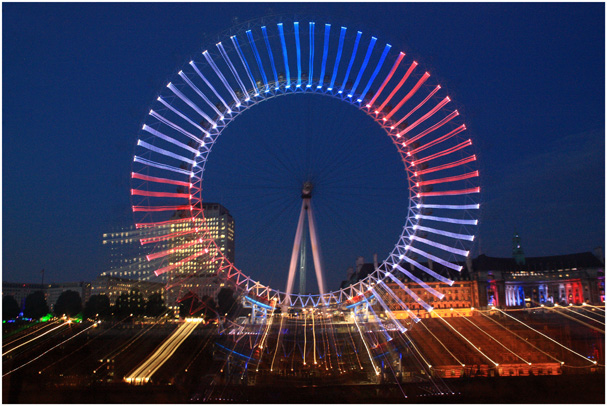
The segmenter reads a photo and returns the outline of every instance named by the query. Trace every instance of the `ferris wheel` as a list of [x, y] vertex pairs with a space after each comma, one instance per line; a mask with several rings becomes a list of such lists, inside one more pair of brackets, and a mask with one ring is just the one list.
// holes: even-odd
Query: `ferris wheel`
[[[137, 227], [156, 231], [140, 242], [154, 247], [147, 259], [157, 264], [155, 274], [160, 277], [177, 273], [188, 267], [195, 269], [201, 263], [212, 263], [218, 274], [250, 298], [284, 308], [341, 307], [364, 302], [372, 296], [388, 311], [382, 297], [387, 297], [409, 310], [393, 289], [403, 289], [427, 311], [432, 308], [407, 287], [403, 279], [423, 287], [438, 300], [444, 295], [425, 282], [431, 278], [451, 286], [454, 281], [450, 275], [461, 273], [473, 242], [478, 223], [480, 188], [476, 157], [462, 117], [444, 88], [414, 59], [373, 36], [351, 28], [318, 21], [258, 21], [238, 26], [219, 41], [196, 55], [169, 81], [153, 103], [140, 131], [133, 163], [131, 195]], [[294, 241], [289, 268], [280, 271], [288, 274], [287, 287], [271, 287], [252, 277], [233, 263], [219, 246], [204, 211], [205, 194], [204, 183], [208, 160], [216, 142], [233, 121], [242, 114], [255, 115], [257, 105], [264, 101], [273, 102], [283, 96], [303, 94], [326, 96], [351, 106], [371, 119], [392, 143], [404, 169], [408, 199], [401, 202], [405, 216], [393, 220], [402, 224], [401, 232], [388, 255], [365, 277], [337, 290], [331, 290], [325, 285], [317, 249], [318, 241], [314, 219], [314, 183], [306, 181], [301, 184], [301, 209]], [[309, 232], [319, 294], [293, 293], [298, 256], [306, 228]], [[448, 273], [438, 272], [429, 264], [440, 264]], [[382, 157], [377, 157], [377, 165], [382, 165]]]

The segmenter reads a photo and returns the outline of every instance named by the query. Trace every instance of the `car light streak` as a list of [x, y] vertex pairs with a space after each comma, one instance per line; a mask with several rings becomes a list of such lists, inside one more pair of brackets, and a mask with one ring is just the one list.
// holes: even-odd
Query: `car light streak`
[[6, 352], [2, 353], [2, 356], [8, 355], [8, 354], [17, 349], [44, 336], [62, 327], [66, 327], [69, 323], [62, 323], [62, 324], [47, 331], [19, 345], [14, 347]]
[[[47, 354], [56, 348], [63, 345], [64, 344], [69, 341], [81, 334], [85, 332], [91, 328], [96, 327], [96, 323], [84, 329], [80, 332], [67, 339], [63, 341], [36, 357], [14, 369], [2, 375], [2, 377], [4, 377], [14, 372], [35, 361]], [[68, 324], [70, 323], [66, 323], [64, 324]]]
[[124, 381], [131, 384], [140, 385], [148, 382], [153, 375], [174, 353], [177, 349], [202, 321], [199, 317], [195, 319], [188, 319], [156, 349], [157, 350], [137, 368], [124, 378]]

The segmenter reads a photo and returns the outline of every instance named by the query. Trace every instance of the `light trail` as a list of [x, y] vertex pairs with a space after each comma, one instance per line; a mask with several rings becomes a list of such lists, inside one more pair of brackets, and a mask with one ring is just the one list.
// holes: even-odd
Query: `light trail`
[[[246, 95], [245, 101], [249, 101], [250, 97], [248, 96], [248, 92], [237, 71], [221, 42], [216, 45], [220, 52], [229, 69], [236, 80], [243, 94]], [[270, 55], [271, 57], [271, 51], [269, 51]], [[274, 63], [272, 58], [272, 64]], [[220, 113], [220, 117], [224, 117], [221, 115]]]
[[[155, 118], [167, 126], [176, 131], [186, 136], [201, 145], [205, 145], [203, 141], [178, 125], [167, 119], [153, 110], [149, 110], [149, 115]], [[142, 127], [143, 130], [153, 135], [177, 146], [188, 151], [193, 154], [197, 154], [198, 150], [180, 142], [168, 136], [163, 133], [152, 128], [144, 124]]]
[[189, 106], [214, 127], [218, 124], [214, 121], [204, 112], [193, 102], [179, 90], [178, 90], [174, 84], [170, 83], [167, 86], [176, 96]]
[[585, 306], [596, 309], [604, 313], [605, 313], [605, 310], [603, 306], [603, 308], [595, 306], [589, 305], [591, 304], [583, 303], [583, 306]]
[[478, 311], [482, 316], [490, 320], [518, 338], [523, 342], [531, 346], [540, 352], [552, 359], [560, 363], [561, 364], [565, 363], [564, 362], [554, 357], [548, 353], [542, 350], [524, 338], [514, 332], [508, 328], [497, 321], [488, 316], [482, 311]]
[[363, 32], [358, 31], [357, 34], [355, 41], [354, 46], [352, 53], [345, 76], [339, 91], [338, 92], [339, 94], [343, 93], [343, 91], [347, 83], [348, 78], [354, 61], [360, 40], [362, 33]]
[[[389, 119], [414, 95], [430, 76], [430, 75], [427, 71], [418, 81], [408, 94], [398, 103], [396, 107], [391, 110], [384, 118], [384, 121]], [[394, 127], [398, 127], [406, 118], [402, 118]], [[406, 117], [408, 117], [414, 111], [411, 111]], [[440, 85], [437, 87], [440, 88]]]
[[31, 339], [7, 351], [2, 354], [3, 357], [8, 354], [21, 347], [42, 337], [62, 327], [65, 327], [69, 325], [69, 323], [63, 323], [58, 326], [51, 329]]
[[[255, 96], [259, 96], [259, 91], [255, 82], [253, 78], [253, 74], [239, 44], [237, 37], [235, 35], [230, 37], [237, 51], [237, 53], [242, 64], [252, 85], [255, 90]], [[282, 24], [283, 23], [279, 24], [279, 29], [282, 35]], [[287, 67], [287, 76], [288, 74], [288, 64]], [[286, 49], [285, 54], [286, 56]]]
[[[583, 302], [581, 307], [577, 307], [578, 310], [581, 311], [580, 314], [584, 314], [589, 315], [594, 317], [598, 317], [602, 320], [606, 319], [605, 318], [604, 314], [602, 315], [594, 311], [595, 307], [589, 305], [584, 302]], [[604, 313], [604, 311], [600, 309], [596, 308], [600, 312]]]
[[137, 179], [149, 182], [168, 184], [187, 187], [192, 187], [191, 183], [183, 181], [180, 181], [164, 178], [149, 176], [133, 172], [132, 171], [131, 176], [133, 179]]
[[[605, 325], [605, 323], [598, 320], [589, 316], [582, 314], [579, 312], [570, 307], [558, 306], [559, 310], [561, 308], [583, 317], [591, 320], [600, 324]], [[551, 309], [551, 310], [553, 309], [549, 308], [547, 309]]]
[[409, 250], [425, 257], [443, 265], [448, 268], [455, 270], [455, 271], [460, 272], [463, 268], [463, 266], [454, 264], [440, 258], [434, 255], [425, 252], [425, 251], [418, 249], [414, 247], [410, 247]]
[[239, 99], [229, 84], [227, 80], [223, 74], [219, 69], [211, 57], [208, 51], [206, 50], [202, 53], [210, 67], [214, 70], [216, 74], [230, 94], [232, 96], [237, 108], [240, 106], [240, 101]]
[[[417, 164], [428, 162], [433, 160], [450, 154], [460, 150], [468, 146], [472, 145], [472, 141], [469, 139], [455, 146], [429, 156], [415, 160], [412, 164], [414, 166], [419, 165]], [[418, 170], [417, 174], [421, 174], [423, 172]], [[475, 157], [473, 160], [477, 159]]]
[[[115, 359], [119, 355], [125, 351], [130, 347], [154, 327], [159, 324], [161, 320], [165, 320], [164, 316], [163, 318], [159, 318], [156, 322], [130, 339], [127, 342], [121, 349], [110, 352], [109, 356], [104, 356], [104, 359], [108, 360], [111, 359]], [[105, 366], [108, 361], [100, 363], [102, 364], [93, 370], [93, 374], [96, 374], [98, 370]], [[100, 334], [104, 334], [111, 330], [109, 329]], [[115, 323], [112, 327], [114, 327], [119, 323]], [[88, 342], [92, 341], [98, 337], [96, 337]]]
[[361, 103], [364, 99], [373, 82], [378, 74], [386, 58], [388, 53], [392, 45], [386, 44], [376, 67], [366, 85], [358, 100], [357, 101]]
[[[390, 128], [398, 127], [402, 123], [420, 108], [441, 89], [441, 85], [437, 85], [418, 105], [412, 109], [393, 126]], [[415, 93], [412, 91], [420, 88], [416, 86], [405, 98], [407, 99]], [[427, 78], [422, 77], [418, 83], [421, 82], [423, 83], [429, 77], [429, 73]], [[399, 133], [397, 136], [399, 138], [403, 135]], [[408, 142], [411, 143], [411, 141]]]
[[315, 366], [317, 364], [316, 353], [316, 344], [315, 327], [314, 310], [312, 310], [312, 322], [313, 340], [313, 348], [314, 362]]
[[[553, 308], [548, 307], [544, 307], [544, 309], [547, 309], [552, 311], [562, 316], [578, 323], [598, 332], [605, 333], [605, 331], [597, 327], [591, 325], [574, 317], [568, 315], [564, 313]], [[557, 308], [561, 308], [566, 309], [566, 307], [560, 306]], [[579, 315], [581, 314], [577, 313], [575, 313]], [[595, 322], [597, 321], [593, 319]]]
[[[375, 296], [376, 299], [380, 304], [388, 315], [391, 320], [396, 324], [399, 329], [400, 332], [403, 333], [408, 330], [397, 320], [397, 319], [383, 300], [374, 288], [371, 288], [371, 290]], [[389, 338], [388, 342], [392, 338], [388, 336]]]
[[349, 326], [347, 326], [346, 329], [348, 332], [350, 339], [350, 340], [352, 343], [353, 349], [360, 368], [362, 370], [364, 369], [361, 362], [360, 358], [358, 354], [357, 348], [350, 330]]
[[[398, 57], [386, 78], [384, 80], [382, 84], [371, 100], [369, 102], [366, 107], [371, 109], [373, 105], [384, 89], [387, 84], [390, 80], [398, 67], [400, 63], [405, 56], [405, 53], [401, 52], [400, 52]], [[377, 110], [376, 113], [378, 113]]]
[[404, 75], [396, 86], [391, 92], [386, 99], [375, 111], [376, 115], [377, 114], [383, 111], [383, 110], [393, 97], [407, 80], [413, 71], [418, 65], [418, 63], [414, 61], [410, 66]]
[[442, 321], [446, 324], [456, 333], [461, 337], [471, 346], [478, 352], [496, 366], [500, 365], [497, 363], [488, 356], [483, 352], [475, 345], [468, 339], [463, 335], [448, 322], [441, 316], [437, 312], [433, 310], [432, 312]]
[[294, 25], [294, 29], [296, 46], [297, 62], [298, 74], [298, 78], [296, 88], [302, 87], [301, 86], [301, 50], [300, 46], [299, 29], [299, 22], [294, 22], [293, 25]]
[[190, 242], [186, 243], [176, 247], [163, 251], [152, 254], [147, 255], [146, 258], [149, 261], [159, 258], [161, 258], [174, 253], [179, 252], [185, 249], [195, 245], [203, 243], [203, 241], [208, 241], [201, 238]]
[[206, 96], [186, 75], [183, 71], [179, 71], [178, 74], [191, 89], [200, 96], [207, 105], [212, 108], [220, 119], [221, 120], [223, 119], [223, 115], [221, 113], [217, 108]]
[[251, 30], [247, 30], [246, 35], [247, 33], [247, 37], [249, 40], [249, 44], [255, 55], [255, 59], [257, 62], [257, 66], [259, 69], [260, 74], [261, 72], [261, 77], [263, 78], [263, 82], [265, 86], [265, 91], [266, 93], [270, 91], [268, 84], [268, 79], [266, 76], [266, 72], [263, 68], [263, 64], [261, 63], [261, 59], [259, 56], [259, 51], [258, 53], [257, 48], [255, 45], [255, 41], [253, 38], [253, 34]]
[[183, 174], [187, 176], [190, 176], [190, 171], [169, 165], [160, 163], [143, 158], [136, 155], [134, 157], [134, 162], [136, 162], [152, 167], [177, 173]]
[[415, 219], [422, 219], [448, 223], [468, 225], [476, 225], [478, 224], [478, 220], [473, 220], [457, 219], [441, 217], [417, 214]]
[[[459, 113], [456, 109], [437, 123], [429, 127], [417, 135], [407, 140], [407, 144], [410, 144], [414, 142], [431, 133], [450, 121], [455, 117], [459, 116]], [[439, 143], [440, 138], [439, 138], [434, 141]], [[465, 125], [461, 125], [463, 126], [464, 131], [466, 129]], [[416, 151], [420, 149], [418, 148]], [[414, 153], [413, 151], [410, 153]]]
[[[410, 279], [426, 289], [430, 293], [437, 297], [437, 298], [442, 299], [445, 295], [431, 287], [426, 283], [417, 277], [407, 270], [403, 268], [400, 265], [396, 264], [392, 266], [409, 277]], [[390, 273], [387, 274], [404, 290], [410, 295], [415, 298], [418, 297], [409, 289], [399, 280]], [[420, 302], [424, 307], [427, 311], [431, 311], [432, 307], [427, 304], [420, 299]]]
[[[478, 171], [474, 171], [468, 173], [455, 176], [448, 177], [436, 179], [425, 181], [416, 182], [416, 186], [421, 186], [453, 182], [464, 180], [480, 176]], [[437, 193], [448, 193], [446, 192], [434, 192]], [[475, 190], [473, 189], [465, 189], [468, 190]]]
[[261, 362], [263, 356], [263, 352], [265, 341], [272, 324], [274, 315], [274, 308], [269, 318], [266, 316], [266, 327], [265, 331], [262, 336], [262, 339], [260, 343], [258, 348], [260, 349], [260, 355], [257, 366], [256, 371], [257, 373], [259, 370], [259, 366]]
[[420, 324], [432, 335], [447, 352], [463, 367], [465, 367], [465, 364], [459, 360], [439, 338], [422, 322], [424, 321], [420, 321], [419, 325]]
[[404, 256], [403, 258], [405, 261], [410, 263], [419, 269], [434, 277], [435, 279], [439, 280], [444, 283], [449, 285], [449, 286], [453, 285], [454, 281], [448, 278], [443, 276], [423, 265], [419, 263], [411, 258]]
[[[265, 43], [268, 54], [270, 60], [274, 78], [275, 80], [275, 90], [279, 90], [279, 82], [274, 59], [270, 44], [267, 33], [266, 26], [262, 26], [261, 28]], [[242, 91], [246, 94], [246, 89]]]
[[296, 318], [294, 324], [295, 328], [293, 336], [294, 336], [292, 353], [291, 360], [291, 371], [295, 370], [294, 369], [295, 349], [296, 351], [297, 345], [297, 327], [298, 323]]
[[[417, 204], [416, 207], [419, 208], [427, 208], [448, 209], [463, 210], [478, 209], [480, 208], [480, 204], [463, 205], [450, 205], [428, 204]], [[471, 241], [475, 238], [468, 238], [473, 236], [467, 236], [469, 241], [470, 240]]]
[[[371, 305], [368, 301], [367, 299], [364, 299], [368, 306], [367, 307], [370, 311], [372, 314], [377, 323], [381, 329], [381, 331], [385, 337], [386, 341], [391, 341], [392, 337], [387, 333], [387, 330], [373, 309]], [[378, 343], [379, 345], [379, 341], [378, 339]]]
[[[481, 328], [467, 317], [463, 317], [464, 319], [470, 323], [480, 331], [486, 335], [501, 346], [503, 348], [524, 362], [529, 365], [533, 365], [528, 361], [523, 358], [507, 347], [488, 333]], [[454, 313], [459, 314], [458, 312], [454, 310]]]
[[[399, 135], [404, 135], [406, 134], [431, 117], [443, 107], [452, 100], [447, 96], [428, 112], [421, 117], [417, 120], [405, 128]], [[417, 137], [420, 138], [419, 134]], [[458, 115], [459, 113], [455, 114]]]
[[324, 46], [322, 60], [320, 77], [319, 78], [319, 83], [317, 87], [319, 89], [323, 87], [323, 83], [325, 74], [326, 64], [328, 52], [330, 33], [331, 24], [325, 24], [324, 41]]
[[313, 73], [314, 51], [314, 37], [315, 23], [313, 22], [309, 22], [309, 41], [310, 45], [309, 50], [310, 50], [309, 55], [309, 67], [308, 82], [306, 86], [308, 88], [312, 87], [313, 79]]
[[[202, 128], [202, 127], [193, 121], [179, 110], [172, 106], [160, 96], [157, 99], [161, 104], [173, 112], [193, 126], [203, 133], [209, 137], [210, 133]], [[203, 144], [203, 141], [197, 137], [193, 138], [193, 140], [200, 144]], [[165, 120], [167, 119], [162, 118]]]
[[354, 95], [366, 68], [368, 64], [372, 51], [378, 38], [372, 37], [370, 42], [362, 64], [360, 68], [354, 84], [348, 93], [348, 97], [352, 97]]
[[276, 346], [274, 354], [271, 365], [270, 371], [273, 372], [273, 367], [276, 356], [280, 342], [280, 341], [282, 330], [283, 323], [285, 318], [284, 314], [281, 313], [281, 320], [279, 328], [278, 337], [277, 336]]
[[338, 49], [335, 62], [332, 76], [330, 84], [327, 90], [332, 91], [334, 86], [341, 57], [343, 49], [343, 46], [345, 35], [347, 28], [345, 27], [341, 27], [340, 34], [340, 36], [338, 44]]
[[289, 66], [288, 61], [288, 56], [285, 38], [284, 35], [283, 23], [278, 23], [277, 25], [279, 32], [282, 48], [283, 57], [286, 74], [286, 78], [287, 82], [286, 88], [290, 88], [291, 85], [290, 74]]
[[580, 357], [585, 360], [591, 363], [596, 364], [596, 361], [591, 361], [582, 355], [563, 345], [548, 336], [533, 328], [525, 323], [510, 315], [500, 309], [493, 307], [492, 306], [492, 310], [496, 310], [523, 325], [539, 334], [548, 339], [556, 344]]
[[[406, 311], [410, 318], [416, 323], [420, 321], [420, 320], [409, 308], [383, 281], [384, 280], [379, 280], [379, 284], [383, 286], [385, 291], [389, 293], [396, 302], [400, 305], [402, 309]], [[393, 276], [390, 274], [388, 274], [389, 277]]]
[[[171, 233], [165, 234], [158, 236], [143, 238], [139, 240], [141, 245], [163, 241], [169, 240], [174, 238], [183, 236], [191, 234], [197, 232], [198, 230], [194, 228], [190, 228], [192, 229]], [[190, 220], [192, 219], [187, 219]]]
[[162, 274], [170, 271], [181, 266], [185, 263], [200, 256], [204, 255], [208, 253], [208, 249], [204, 249], [193, 254], [173, 264], [159, 269], [155, 271], [154, 272], [156, 276], [158, 276]]
[[195, 162], [196, 161], [171, 152], [167, 150], [157, 147], [146, 142], [141, 140], [137, 140], [137, 145], [154, 152], [156, 152], [162, 155], [176, 159], [194, 166]]
[[[329, 341], [327, 330], [327, 324], [326, 315], [323, 311], [321, 314], [321, 337], [323, 337], [323, 345], [325, 354], [324, 358], [325, 362], [325, 369], [329, 371], [329, 368], [333, 369], [331, 357], [331, 353], [330, 349], [331, 345]], [[328, 365], [326, 364], [328, 360]]]
[[423, 356], [421, 352], [414, 342], [409, 336], [406, 332], [402, 334], [407, 338], [407, 339], [423, 361], [427, 366], [430, 370], [432, 367], [432, 366]]
[[[374, 363], [372, 355], [364, 337], [359, 325], [357, 321], [357, 316], [354, 312], [353, 317], [354, 321], [362, 340], [363, 344], [364, 345], [369, 357], [372, 366], [377, 376], [381, 373], [378, 367]], [[361, 368], [362, 370], [362, 365]]]
[[[13, 340], [9, 342], [3, 343], [2, 348], [6, 347], [19, 341], [33, 334], [39, 333], [45, 329], [52, 326], [52, 325], [63, 322], [63, 320], [56, 320], [51, 322], [47, 325], [45, 326], [38, 326], [38, 328], [35, 328], [30, 332], [20, 337], [18, 337]], [[39, 323], [40, 322], [36, 322], [31, 325], [24, 328], [21, 331], [34, 327], [35, 325]], [[13, 334], [16, 334], [20, 331], [18, 331]]]
[[177, 349], [189, 336], [200, 323], [203, 319], [193, 319], [190, 321], [187, 320], [157, 348], [155, 352], [138, 367], [123, 379], [128, 383], [137, 385], [147, 383], [153, 375], [174, 353]]
[[[440, 249], [454, 254], [466, 257], [469, 255], [469, 251], [459, 249], [448, 246], [426, 239], [419, 237], [415, 235], [411, 235], [409, 238], [420, 242]], [[421, 216], [420, 217], [428, 218], [431, 216]]]
[[96, 324], [94, 324], [84, 329], [80, 332], [65, 340], [54, 346], [48, 350], [44, 352], [38, 356], [25, 363], [18, 367], [2, 375], [2, 377], [4, 377], [14, 372], [35, 361], [47, 354], [51, 351], [60, 346], [71, 340], [79, 335], [92, 328], [96, 326]]
[[453, 190], [437, 192], [423, 192], [417, 193], [417, 197], [438, 196], [462, 195], [467, 194], [471, 194], [480, 193], [480, 187], [476, 187], [474, 188], [455, 190]]
[[304, 342], [303, 361], [303, 365], [306, 365], [306, 361], [307, 343], [307, 315], [304, 309]]
[[142, 190], [136, 189], [131, 189], [131, 195], [134, 195], [150, 197], [162, 197], [177, 198], [190, 199], [192, 195], [185, 193], [160, 192]]
[[[411, 155], [415, 155], [424, 150], [445, 141], [462, 132], [467, 129], [464, 123], [460, 126], [446, 134], [418, 147], [410, 152]], [[407, 144], [411, 144], [413, 142], [412, 139], [407, 140]]]
[[414, 172], [414, 176], [420, 176], [424, 174], [431, 173], [439, 171], [448, 169], [462, 165], [475, 161], [476, 161], [476, 154], [471, 156], [467, 157], [457, 161], [446, 164], [440, 165], [441, 166], [430, 167], [426, 169], [421, 170], [417, 170]]
[[214, 94], [221, 102], [224, 106], [228, 114], [232, 113], [228, 105], [218, 92], [214, 87], [208, 80], [200, 71], [196, 65], [193, 61], [190, 61], [189, 63], [198, 75], [204, 82], [212, 91]]

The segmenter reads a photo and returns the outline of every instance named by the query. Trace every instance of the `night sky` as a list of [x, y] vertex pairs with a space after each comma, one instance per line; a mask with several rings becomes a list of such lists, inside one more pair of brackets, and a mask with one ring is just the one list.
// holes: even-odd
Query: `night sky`
[[[4, 281], [40, 282], [40, 269], [46, 269], [45, 282], [91, 280], [106, 269], [107, 253], [101, 243], [103, 233], [132, 221], [129, 192], [132, 157], [139, 130], [152, 101], [170, 77], [195, 53], [216, 42], [216, 36], [236, 23], [271, 14], [312, 15], [371, 34], [418, 58], [435, 73], [457, 104], [475, 141], [482, 179], [481, 227], [472, 255], [510, 256], [512, 234], [519, 232], [526, 256], [544, 256], [589, 251], [605, 242], [605, 7], [603, 3], [577, 4], [393, 4], [72, 4], [3, 3], [2, 214], [2, 269]], [[269, 142], [287, 128], [294, 136], [279, 146], [284, 152], [305, 150], [296, 143], [324, 136], [318, 127], [344, 138], [368, 124], [365, 116], [343, 103], [310, 101], [307, 96], [263, 104], [235, 121], [209, 160], [208, 194], [203, 198], [224, 203], [236, 218], [237, 261], [253, 260], [252, 250], [266, 250], [265, 256], [279, 255], [281, 248], [268, 242], [273, 239], [291, 244], [298, 208], [297, 184], [275, 167], [248, 165], [250, 176], [281, 182], [296, 191], [283, 211], [279, 200], [269, 200], [262, 211], [259, 196], [267, 196], [268, 186], [262, 182], [249, 195], [224, 180], [214, 180], [212, 173], [242, 173], [247, 147], [246, 131], [266, 134]], [[332, 196], [334, 204], [324, 212], [342, 218], [334, 231], [326, 229], [328, 257], [333, 249], [352, 259], [330, 278], [333, 289], [359, 254], [370, 262], [372, 253], [392, 248], [381, 245], [403, 226], [391, 220], [392, 200], [407, 197], [378, 172], [374, 179], [360, 180], [362, 189]], [[344, 144], [346, 152], [364, 174], [372, 172], [381, 143]], [[395, 153], [393, 162], [387, 158], [382, 170], [400, 174]], [[324, 153], [316, 167], [321, 173], [329, 165], [334, 155]], [[250, 275], [280, 285], [280, 275]], [[378, 216], [392, 226], [372, 228]], [[319, 203], [319, 230], [323, 231], [323, 210]], [[347, 253], [354, 241], [366, 246]], [[352, 186], [359, 182], [349, 170], [349, 174]], [[239, 134], [244, 142], [228, 142]]]

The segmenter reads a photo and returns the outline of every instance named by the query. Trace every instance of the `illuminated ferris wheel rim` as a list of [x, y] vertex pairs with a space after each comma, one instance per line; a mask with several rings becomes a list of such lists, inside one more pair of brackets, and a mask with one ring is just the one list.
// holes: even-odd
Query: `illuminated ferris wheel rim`
[[[201, 193], [204, 168], [212, 147], [219, 136], [237, 116], [257, 104], [281, 96], [293, 94], [313, 94], [329, 96], [352, 105], [372, 118], [392, 140], [405, 166], [409, 188], [408, 214], [402, 233], [390, 254], [370, 275], [346, 288], [323, 294], [289, 294], [269, 287], [245, 275], [224, 256], [214, 240], [201, 237], [198, 241], [207, 243], [205, 250], [197, 253], [197, 257], [208, 253], [212, 247], [217, 254], [212, 259], [220, 262], [220, 268], [235, 285], [245, 290], [251, 300], [262, 299], [268, 303], [297, 307], [341, 305], [364, 300], [366, 294], [374, 294], [377, 287], [388, 288], [384, 281], [398, 284], [407, 289], [392, 273], [401, 273], [439, 298], [443, 296], [404, 268], [403, 261], [449, 285], [454, 282], [406, 256], [411, 251], [459, 272], [463, 267], [415, 247], [416, 243], [430, 245], [451, 255], [467, 257], [469, 251], [416, 236], [418, 229], [437, 235], [441, 234], [457, 241], [473, 241], [474, 235], [455, 233], [438, 228], [422, 227], [419, 221], [476, 226], [479, 220], [430, 216], [423, 213], [424, 208], [463, 211], [478, 209], [479, 204], [425, 204], [424, 200], [476, 194], [480, 192], [479, 186], [433, 192], [423, 191], [426, 184], [469, 182], [478, 177], [478, 170], [453, 177], [420, 182], [421, 171], [435, 172], [469, 165], [477, 159], [475, 155], [434, 168], [419, 170], [418, 165], [464, 149], [472, 144], [470, 139], [420, 159], [419, 152], [457, 138], [467, 128], [463, 124], [440, 136], [434, 132], [458, 117], [458, 110], [447, 113], [443, 109], [452, 100], [447, 96], [432, 108], [429, 102], [442, 87], [437, 86], [419, 103], [403, 116], [399, 109], [421, 89], [431, 74], [425, 72], [394, 108], [389, 103], [408, 80], [414, 81], [413, 73], [418, 64], [413, 60], [395, 87], [389, 86], [406, 55], [400, 51], [396, 60], [372, 98], [368, 96], [375, 79], [379, 77], [391, 45], [386, 43], [370, 78], [362, 80], [371, 58], [377, 38], [371, 37], [361, 66], [357, 73], [352, 70], [362, 33], [358, 30], [351, 56], [342, 55], [347, 28], [341, 26], [338, 49], [332, 71], [327, 68], [330, 24], [325, 24], [321, 74], [314, 81], [314, 22], [309, 22], [309, 82], [303, 76], [299, 22], [293, 22], [297, 58], [297, 75], [290, 76], [288, 49], [282, 22], [277, 25], [282, 51], [285, 73], [278, 74], [266, 26], [260, 26], [272, 71], [267, 75], [251, 29], [245, 32], [258, 69], [256, 77], [236, 35], [230, 35], [232, 58], [221, 42], [215, 44], [220, 56], [215, 59], [205, 49], [203, 65], [192, 60], [188, 65], [194, 70], [188, 74], [181, 69], [177, 74], [183, 83], [168, 82], [169, 96], [158, 96], [159, 107], [149, 111], [150, 120], [142, 128], [142, 133], [159, 141], [171, 143], [189, 152], [182, 157], [144, 141], [141, 136], [137, 144], [153, 156], [159, 154], [191, 163], [187, 182], [177, 180], [167, 181], [133, 172], [133, 178], [152, 183], [189, 184], [188, 203], [174, 207], [189, 210], [195, 231], [204, 235], [198, 224], [204, 221]], [[407, 134], [438, 113], [445, 115], [441, 121], [414, 135]], [[189, 147], [166, 134], [169, 129], [196, 141], [199, 148]], [[184, 174], [159, 163], [136, 155], [134, 161], [143, 165]], [[133, 189], [131, 194], [151, 198], [176, 194]], [[341, 57], [349, 61], [341, 87], [337, 83]], [[157, 275], [174, 270], [186, 262], [179, 262], [156, 270]], [[133, 211], [156, 212], [160, 206], [134, 206]], [[431, 107], [429, 111], [409, 125], [406, 120], [417, 111], [422, 112]], [[212, 72], [225, 88], [217, 90], [208, 79]], [[183, 119], [179, 125], [164, 116], [169, 111]], [[192, 100], [195, 95], [208, 105], [207, 112]], [[186, 123], [198, 129], [200, 137], [184, 129]], [[197, 119], [191, 119], [182, 110], [188, 107]], [[356, 77], [356, 82], [350, 87], [348, 77]], [[211, 90], [203, 93], [201, 80]], [[222, 71], [217, 64], [223, 60], [226, 68]], [[210, 99], [213, 94], [218, 102], [213, 104]], [[229, 85], [228, 76], [237, 86]], [[379, 104], [381, 95], [388, 96]], [[419, 145], [422, 137], [428, 142]], [[366, 84], [361, 93], [356, 93]]]

